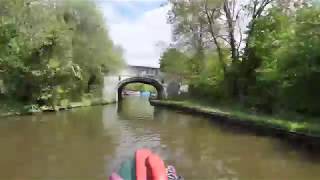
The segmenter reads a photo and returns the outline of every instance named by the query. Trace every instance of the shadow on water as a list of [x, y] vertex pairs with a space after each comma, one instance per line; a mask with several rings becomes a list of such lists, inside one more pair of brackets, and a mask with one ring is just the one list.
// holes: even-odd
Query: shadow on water
[[129, 120], [127, 119], [136, 120], [153, 120], [154, 118], [154, 107], [152, 107], [149, 103], [148, 97], [141, 97], [131, 96], [127, 96], [121, 101], [117, 103], [117, 112], [120, 118], [120, 119], [124, 119]]
[[[300, 154], [307, 161], [320, 162], [320, 154], [317, 152], [320, 152], [320, 142], [314, 141], [307, 141], [304, 139], [300, 139], [293, 137], [288, 137], [281, 134], [274, 133], [264, 129], [258, 129], [250, 127], [235, 124], [205, 116], [206, 115], [194, 115], [177, 110], [170, 110], [166, 108], [160, 107], [156, 107], [151, 111], [153, 111], [153, 115], [152, 119], [159, 122], [171, 124], [175, 119], [176, 113], [183, 116], [194, 117], [200, 117], [201, 121], [207, 121], [209, 126], [216, 131], [217, 128], [225, 134], [228, 134], [234, 136], [254, 137], [256, 138], [267, 139], [272, 142], [272, 145], [275, 151], [278, 151], [284, 153], [292, 152], [293, 151]], [[130, 117], [133, 119], [139, 115], [137, 113], [130, 114], [129, 109], [123, 109], [123, 105], [127, 108], [138, 104], [124, 104], [121, 101], [118, 105], [118, 114], [126, 119], [130, 119]], [[150, 105], [148, 104], [143, 106], [140, 106], [140, 108], [144, 108]], [[187, 123], [192, 124], [192, 121]], [[171, 113], [167, 112], [171, 111]]]
[[[291, 152], [289, 151], [294, 151], [300, 154], [308, 161], [316, 162], [320, 163], [320, 141], [312, 139], [303, 139], [282, 134], [278, 134], [266, 129], [259, 129], [245, 125], [241, 125], [228, 122], [224, 121], [225, 120], [217, 119], [213, 118], [206, 115], [198, 115], [200, 114], [194, 116], [200, 116], [208, 120], [210, 126], [214, 127], [218, 127], [227, 134], [231, 134], [235, 136], [251, 136], [271, 139], [273, 141], [273, 145], [276, 151], [280, 151], [284, 153]], [[167, 108], [157, 107], [155, 110], [155, 116], [159, 114]], [[185, 112], [178, 110], [173, 110], [177, 113], [181, 114], [185, 114]]]

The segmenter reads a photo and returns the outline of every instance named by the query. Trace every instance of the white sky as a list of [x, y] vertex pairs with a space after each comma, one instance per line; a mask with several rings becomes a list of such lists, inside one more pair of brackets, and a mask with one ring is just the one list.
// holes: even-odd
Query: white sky
[[171, 26], [167, 22], [167, 13], [169, 9], [169, 4], [162, 7], [159, 4], [163, 4], [164, 0], [97, 0], [99, 6], [102, 10], [106, 18], [109, 29], [109, 33], [115, 44], [120, 45], [124, 50], [124, 57], [128, 64], [133, 65], [149, 66], [154, 67], [159, 67], [159, 60], [161, 53], [161, 49], [157, 45], [160, 41], [163, 47], [163, 44], [170, 44], [171, 40]]

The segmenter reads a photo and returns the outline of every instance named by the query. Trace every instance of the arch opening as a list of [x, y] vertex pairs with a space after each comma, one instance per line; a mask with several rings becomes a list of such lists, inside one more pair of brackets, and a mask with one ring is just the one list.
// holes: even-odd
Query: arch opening
[[118, 93], [118, 98], [119, 102], [123, 98], [122, 93], [125, 87], [129, 84], [136, 83], [140, 83], [149, 85], [153, 86], [156, 89], [157, 93], [156, 99], [162, 99], [164, 96], [164, 89], [162, 85], [159, 81], [156, 80], [151, 78], [141, 77], [132, 77], [134, 78], [129, 78], [124, 80], [120, 82], [118, 86], [118, 90], [117, 95]]

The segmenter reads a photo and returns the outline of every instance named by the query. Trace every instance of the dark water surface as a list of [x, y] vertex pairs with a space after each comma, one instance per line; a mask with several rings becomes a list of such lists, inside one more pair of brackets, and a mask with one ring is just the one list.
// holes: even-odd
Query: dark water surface
[[122, 103], [100, 107], [92, 107], [63, 112], [30, 116], [13, 117], [1, 119], [0, 124], [0, 178], [5, 180], [14, 179], [20, 180], [29, 179], [71, 179], [97, 179], [106, 180], [111, 171], [117, 168], [122, 161], [131, 156], [137, 148], [146, 147], [150, 148], [161, 155], [167, 162], [176, 166], [180, 174], [184, 176], [186, 180], [297, 180], [312, 180], [320, 179], [320, 153], [312, 153], [275, 138], [262, 136], [232, 127], [216, 124], [204, 117], [194, 116], [166, 109], [156, 108], [150, 106], [146, 98], [132, 97], [126, 97]]

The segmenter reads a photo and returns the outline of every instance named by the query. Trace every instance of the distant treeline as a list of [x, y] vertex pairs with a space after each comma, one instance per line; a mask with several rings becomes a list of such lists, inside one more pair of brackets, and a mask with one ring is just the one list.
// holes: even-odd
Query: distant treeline
[[278, 0], [250, 0], [246, 1], [234, 0], [169, 0], [172, 6], [168, 19], [174, 30], [173, 34], [175, 41], [167, 51], [161, 57], [161, 70], [181, 79], [190, 86], [191, 97], [201, 97], [216, 103], [231, 104], [236, 104], [267, 113], [292, 112], [313, 115], [320, 114], [320, 13], [319, 2], [308, 0], [292, 0], [288, 1]]
[[95, 2], [91, 0], [1, 0], [0, 5], [0, 71], [1, 99], [7, 99], [22, 102], [27, 104], [34, 103], [50, 104], [51, 105], [59, 104], [61, 100], [79, 100], [84, 94], [89, 92], [92, 86], [101, 84], [103, 73], [107, 73], [113, 71], [122, 66], [123, 62], [121, 48], [115, 46], [108, 35], [106, 23], [101, 12], [96, 6]]
[[145, 91], [153, 93], [156, 93], [156, 89], [152, 86], [147, 84], [139, 83], [134, 83], [132, 84], [127, 84], [129, 85], [125, 86], [125, 90], [136, 91]]

